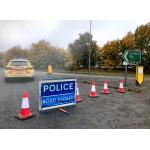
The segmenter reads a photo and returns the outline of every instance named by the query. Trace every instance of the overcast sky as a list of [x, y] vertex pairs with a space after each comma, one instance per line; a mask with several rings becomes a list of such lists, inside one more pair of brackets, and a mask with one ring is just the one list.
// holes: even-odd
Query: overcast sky
[[[35, 43], [43, 39], [50, 42], [53, 46], [63, 47], [61, 48], [67, 49], [69, 43], [73, 42], [74, 41], [78, 38], [79, 38], [79, 33], [85, 33], [86, 31], [90, 31], [90, 20], [37, 20], [39, 21], [31, 20], [27, 21], [19, 20], [0, 20], [0, 51], [5, 51], [12, 47], [18, 45], [22, 47], [20, 48], [28, 48], [32, 44], [30, 43]], [[126, 35], [128, 31], [130, 31], [134, 32], [137, 27], [137, 26], [148, 23], [150, 20], [147, 19], [142, 21], [136, 20], [91, 20], [91, 34], [93, 35], [93, 40], [96, 40], [98, 45], [102, 46], [109, 40], [117, 39], [118, 38], [120, 39]]]

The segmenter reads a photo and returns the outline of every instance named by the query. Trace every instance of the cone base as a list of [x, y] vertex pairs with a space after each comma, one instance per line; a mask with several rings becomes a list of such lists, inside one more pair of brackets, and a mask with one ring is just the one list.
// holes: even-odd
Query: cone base
[[79, 99], [81, 100], [76, 100], [77, 103], [83, 101], [83, 99]]
[[93, 98], [98, 97], [100, 97], [98, 95], [92, 96], [93, 95], [88, 95], [88, 96]]
[[100, 92], [103, 94], [110, 94], [110, 92]]
[[117, 90], [117, 92], [122, 93], [126, 93], [126, 91], [121, 91]]
[[20, 120], [23, 120], [31, 118], [35, 116], [36, 115], [32, 114], [31, 115], [23, 117], [18, 115], [16, 116], [15, 117]]

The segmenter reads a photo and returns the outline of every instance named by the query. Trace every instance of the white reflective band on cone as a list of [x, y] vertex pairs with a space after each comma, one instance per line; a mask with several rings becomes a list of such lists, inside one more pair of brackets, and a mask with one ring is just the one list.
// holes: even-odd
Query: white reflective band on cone
[[120, 83], [120, 88], [123, 88], [123, 83]]
[[77, 95], [79, 95], [79, 89], [77, 87]]
[[107, 84], [104, 84], [104, 89], [107, 89]]
[[92, 85], [91, 91], [94, 91], [95, 93], [95, 86]]
[[23, 98], [22, 105], [21, 109], [22, 108], [29, 108], [28, 98]]

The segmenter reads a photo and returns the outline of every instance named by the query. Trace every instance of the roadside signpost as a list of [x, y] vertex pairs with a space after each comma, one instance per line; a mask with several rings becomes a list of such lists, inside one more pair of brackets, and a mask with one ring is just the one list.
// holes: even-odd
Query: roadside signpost
[[130, 50], [126, 50], [123, 55], [124, 61], [129, 62], [140, 63], [141, 61], [141, 51]]
[[41, 79], [41, 81], [39, 81], [39, 111], [42, 111], [40, 112], [56, 109], [60, 109], [58, 108], [65, 107], [75, 105], [76, 105], [76, 78], [51, 78], [47, 79]]
[[142, 62], [141, 61], [141, 51], [137, 50], [126, 50], [123, 55], [123, 58], [125, 62], [123, 62], [123, 65], [125, 65], [125, 87], [126, 85], [127, 71], [127, 67], [128, 63], [136, 63], [138, 67], [138, 63]]

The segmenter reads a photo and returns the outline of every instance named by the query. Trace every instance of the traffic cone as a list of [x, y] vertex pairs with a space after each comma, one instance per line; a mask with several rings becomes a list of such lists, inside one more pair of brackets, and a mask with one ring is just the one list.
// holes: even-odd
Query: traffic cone
[[99, 97], [96, 93], [95, 83], [96, 82], [92, 81], [92, 85], [90, 95], [89, 93], [89, 97]]
[[124, 93], [126, 92], [124, 88], [123, 87], [123, 80], [120, 80], [119, 90], [118, 88], [117, 92]]
[[78, 84], [77, 82], [76, 85], [76, 102], [80, 102], [84, 100], [80, 99], [79, 91]]
[[104, 80], [104, 88], [102, 92], [100, 93], [105, 94], [110, 94], [110, 92], [108, 90], [107, 84], [107, 80]]
[[22, 100], [22, 104], [21, 109], [19, 115], [15, 116], [17, 118], [21, 120], [27, 119], [36, 116], [34, 115], [30, 112], [30, 111], [28, 99], [28, 94], [27, 90], [24, 90], [23, 93], [22, 98], [23, 96]]

